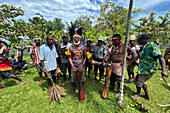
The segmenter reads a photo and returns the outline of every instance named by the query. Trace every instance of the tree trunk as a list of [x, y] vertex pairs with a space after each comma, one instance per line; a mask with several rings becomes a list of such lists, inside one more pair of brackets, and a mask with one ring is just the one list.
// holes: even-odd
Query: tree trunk
[[23, 54], [24, 50], [21, 50], [21, 57], [23, 60]]
[[23, 53], [26, 48], [27, 47], [23, 47], [20, 51], [21, 51], [21, 57], [23, 60]]
[[17, 48], [16, 57], [16, 61], [18, 61], [19, 52], [19, 48]]
[[123, 60], [122, 73], [121, 72], [122, 77], [121, 84], [120, 83], [120, 88], [119, 93], [120, 91], [119, 97], [119, 101], [117, 102], [121, 105], [125, 104], [123, 102], [123, 95], [124, 81], [125, 70], [126, 58], [127, 48], [128, 42], [128, 38], [130, 26], [131, 14], [132, 12], [133, 0], [130, 0], [129, 9], [127, 21], [127, 25], [125, 39], [124, 53]]

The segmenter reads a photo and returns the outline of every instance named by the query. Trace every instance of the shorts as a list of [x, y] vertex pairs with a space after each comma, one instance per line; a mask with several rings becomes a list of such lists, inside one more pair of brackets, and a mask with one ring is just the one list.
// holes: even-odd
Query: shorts
[[[48, 79], [53, 76], [57, 76], [56, 68], [55, 70], [49, 71], [46, 73], [44, 74], [47, 76], [47, 80]], [[48, 72], [48, 76], [47, 74]]]
[[67, 68], [70, 75], [71, 73], [71, 67], [70, 63], [61, 63], [60, 66], [61, 71], [65, 76], [67, 72]]
[[122, 78], [122, 76], [120, 76], [112, 72], [111, 75], [112, 77], [109, 78], [112, 79], [110, 78], [115, 79], [112, 81], [117, 81], [115, 82], [120, 83]]
[[0, 71], [0, 77], [11, 78], [15, 76], [15, 74], [14, 76], [11, 72], [11, 70], [7, 70], [9, 71]]
[[41, 68], [42, 66], [40, 62], [39, 65], [36, 63], [36, 68], [38, 72], [38, 74], [42, 74], [42, 69]]
[[[77, 74], [78, 76], [79, 72], [73, 72], [72, 68], [71, 70], [71, 76], [72, 74], [71, 81], [72, 83], [76, 83], [77, 81]], [[85, 65], [83, 68], [83, 71], [81, 75], [81, 80], [79, 81], [84, 82], [86, 81], [85, 74]]]
[[137, 85], [135, 86], [141, 87], [145, 84], [147, 84], [147, 80], [148, 80], [154, 75], [152, 74], [145, 75], [139, 74], [138, 73], [134, 80], [133, 82], [135, 82], [133, 83]]

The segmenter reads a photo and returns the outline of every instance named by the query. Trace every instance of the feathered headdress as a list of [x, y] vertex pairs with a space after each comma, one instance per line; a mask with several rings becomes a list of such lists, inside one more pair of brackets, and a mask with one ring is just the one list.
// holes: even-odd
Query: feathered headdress
[[79, 25], [75, 24], [77, 23], [73, 24], [71, 21], [71, 27], [69, 29], [69, 34], [72, 41], [73, 39], [73, 35], [77, 34], [81, 36], [83, 32], [82, 33], [83, 28]]

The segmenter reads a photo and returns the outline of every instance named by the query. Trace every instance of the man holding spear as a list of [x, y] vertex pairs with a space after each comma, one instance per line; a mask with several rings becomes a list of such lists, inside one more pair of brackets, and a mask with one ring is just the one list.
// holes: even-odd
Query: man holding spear
[[73, 43], [69, 50], [71, 54], [70, 58], [69, 59], [72, 69], [71, 72], [73, 73], [71, 73], [72, 75], [71, 80], [73, 88], [70, 94], [73, 95], [75, 91], [75, 87], [77, 80], [79, 83], [79, 100], [83, 100], [85, 99], [84, 92], [86, 92], [84, 88], [84, 84], [86, 79], [85, 76], [85, 71], [86, 55], [86, 50], [85, 46], [81, 45], [80, 42], [81, 36], [78, 34], [74, 34], [73, 37]]
[[[107, 66], [110, 61], [112, 66], [113, 66], [112, 73], [110, 79], [110, 84], [112, 89], [114, 90], [115, 84], [116, 81], [118, 85], [118, 88], [120, 88], [120, 84], [122, 76], [121, 75], [122, 70], [123, 56], [123, 49], [125, 45], [121, 42], [121, 36], [118, 34], [114, 34], [112, 37], [112, 42], [113, 46], [112, 47], [110, 56], [107, 63]], [[132, 56], [131, 60], [125, 65], [127, 66], [133, 63], [137, 57], [137, 55], [128, 45], [127, 48], [128, 54], [129, 52]], [[119, 92], [115, 95], [118, 96], [119, 96]]]
[[50, 77], [52, 78], [54, 83], [56, 83], [56, 79], [57, 73], [56, 74], [57, 65], [57, 61], [58, 55], [56, 51], [54, 44], [53, 46], [54, 39], [52, 35], [47, 35], [46, 38], [47, 43], [41, 46], [40, 49], [40, 55], [39, 55], [42, 66], [42, 71], [45, 72], [46, 80], [47, 78], [48, 88], [48, 93], [51, 93], [51, 84], [50, 86], [51, 81]]

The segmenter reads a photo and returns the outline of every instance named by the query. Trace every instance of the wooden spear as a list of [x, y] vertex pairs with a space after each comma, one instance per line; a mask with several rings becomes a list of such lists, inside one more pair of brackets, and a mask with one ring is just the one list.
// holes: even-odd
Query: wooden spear
[[127, 47], [128, 43], [128, 38], [130, 26], [131, 14], [132, 12], [133, 0], [130, 0], [129, 9], [127, 21], [127, 25], [126, 29], [125, 42], [124, 51], [123, 55], [124, 53], [123, 60], [122, 71], [121, 75], [122, 77], [119, 90], [120, 94], [119, 95], [118, 102], [121, 106], [122, 105], [124, 104], [123, 99], [123, 95], [124, 81], [125, 68], [126, 60]]

